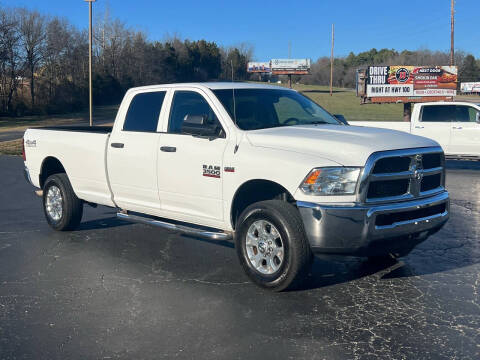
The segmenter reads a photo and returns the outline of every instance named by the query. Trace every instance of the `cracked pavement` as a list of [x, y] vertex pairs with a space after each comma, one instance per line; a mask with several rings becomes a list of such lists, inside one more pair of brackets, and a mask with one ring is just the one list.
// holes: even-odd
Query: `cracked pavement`
[[448, 162], [447, 187], [451, 195], [451, 219], [442, 230], [417, 247], [409, 256], [387, 264], [374, 264], [360, 258], [316, 258], [304, 290], [278, 294], [267, 292], [249, 282], [238, 263], [232, 243], [201, 240], [142, 225], [116, 220], [114, 209], [86, 207], [83, 222], [78, 232], [58, 233], [50, 229], [44, 219], [40, 200], [23, 178], [21, 158], [2, 156], [0, 162], [0, 358], [66, 359], [173, 358], [243, 359], [247, 358], [308, 359], [480, 359], [480, 162]]

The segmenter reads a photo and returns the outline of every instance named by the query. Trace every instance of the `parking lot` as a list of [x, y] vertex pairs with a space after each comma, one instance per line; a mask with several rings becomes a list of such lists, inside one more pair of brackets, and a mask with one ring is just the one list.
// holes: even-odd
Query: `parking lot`
[[23, 178], [21, 157], [1, 156], [0, 162], [0, 359], [29, 358], [39, 359], [137, 358], [280, 359], [368, 359], [374, 357], [389, 359], [479, 359], [480, 352], [480, 162], [448, 162], [447, 187], [451, 194], [451, 219], [444, 229], [417, 247], [409, 256], [387, 264], [375, 264], [359, 258], [316, 258], [308, 281], [303, 290], [283, 293], [268, 293], [249, 282], [237, 260], [232, 243], [201, 240], [138, 224], [131, 224], [116, 219], [114, 209], [87, 207], [80, 230], [61, 234], [51, 230], [44, 219], [40, 200]]

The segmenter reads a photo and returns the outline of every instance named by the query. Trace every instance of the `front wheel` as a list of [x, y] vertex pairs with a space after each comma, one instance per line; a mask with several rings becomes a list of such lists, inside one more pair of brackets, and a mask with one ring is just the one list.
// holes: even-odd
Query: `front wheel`
[[43, 188], [43, 204], [45, 216], [48, 223], [52, 228], [58, 231], [63, 231], [74, 230], [80, 223], [83, 213], [83, 202], [75, 194], [68, 178], [66, 174], [62, 173], [50, 176], [46, 181]]
[[294, 206], [286, 202], [277, 200], [269, 200], [255, 203], [245, 209], [239, 217], [235, 239], [237, 254], [246, 273], [253, 282], [262, 287], [276, 291], [280, 291], [299, 285], [309, 270], [312, 258], [311, 250], [305, 232], [302, 220], [298, 211]]

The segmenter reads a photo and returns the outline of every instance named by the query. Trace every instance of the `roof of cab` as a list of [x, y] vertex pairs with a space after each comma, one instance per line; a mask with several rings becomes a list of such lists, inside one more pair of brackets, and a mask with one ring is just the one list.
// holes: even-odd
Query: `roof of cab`
[[253, 88], [274, 89], [291, 90], [284, 87], [274, 85], [243, 82], [199, 82], [197, 83], [182, 83], [164, 84], [144, 86], [140, 87], [132, 88], [128, 91], [147, 90], [154, 90], [158, 88], [173, 88], [184, 87], [207, 88], [212, 90], [227, 89], [240, 89]]

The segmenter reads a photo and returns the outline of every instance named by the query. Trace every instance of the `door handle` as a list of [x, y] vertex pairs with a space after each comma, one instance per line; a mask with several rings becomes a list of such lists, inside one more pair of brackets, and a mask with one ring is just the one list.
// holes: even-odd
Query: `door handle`
[[111, 147], [116, 148], [124, 148], [124, 144], [122, 143], [111, 143]]
[[422, 129], [425, 127], [423, 126], [415, 126], [416, 129]]
[[161, 148], [160, 146], [160, 150], [164, 152], [176, 152], [176, 147], [168, 146], [162, 146]]
[[453, 129], [463, 129], [463, 127], [459, 126], [460, 127], [455, 127], [454, 125]]

